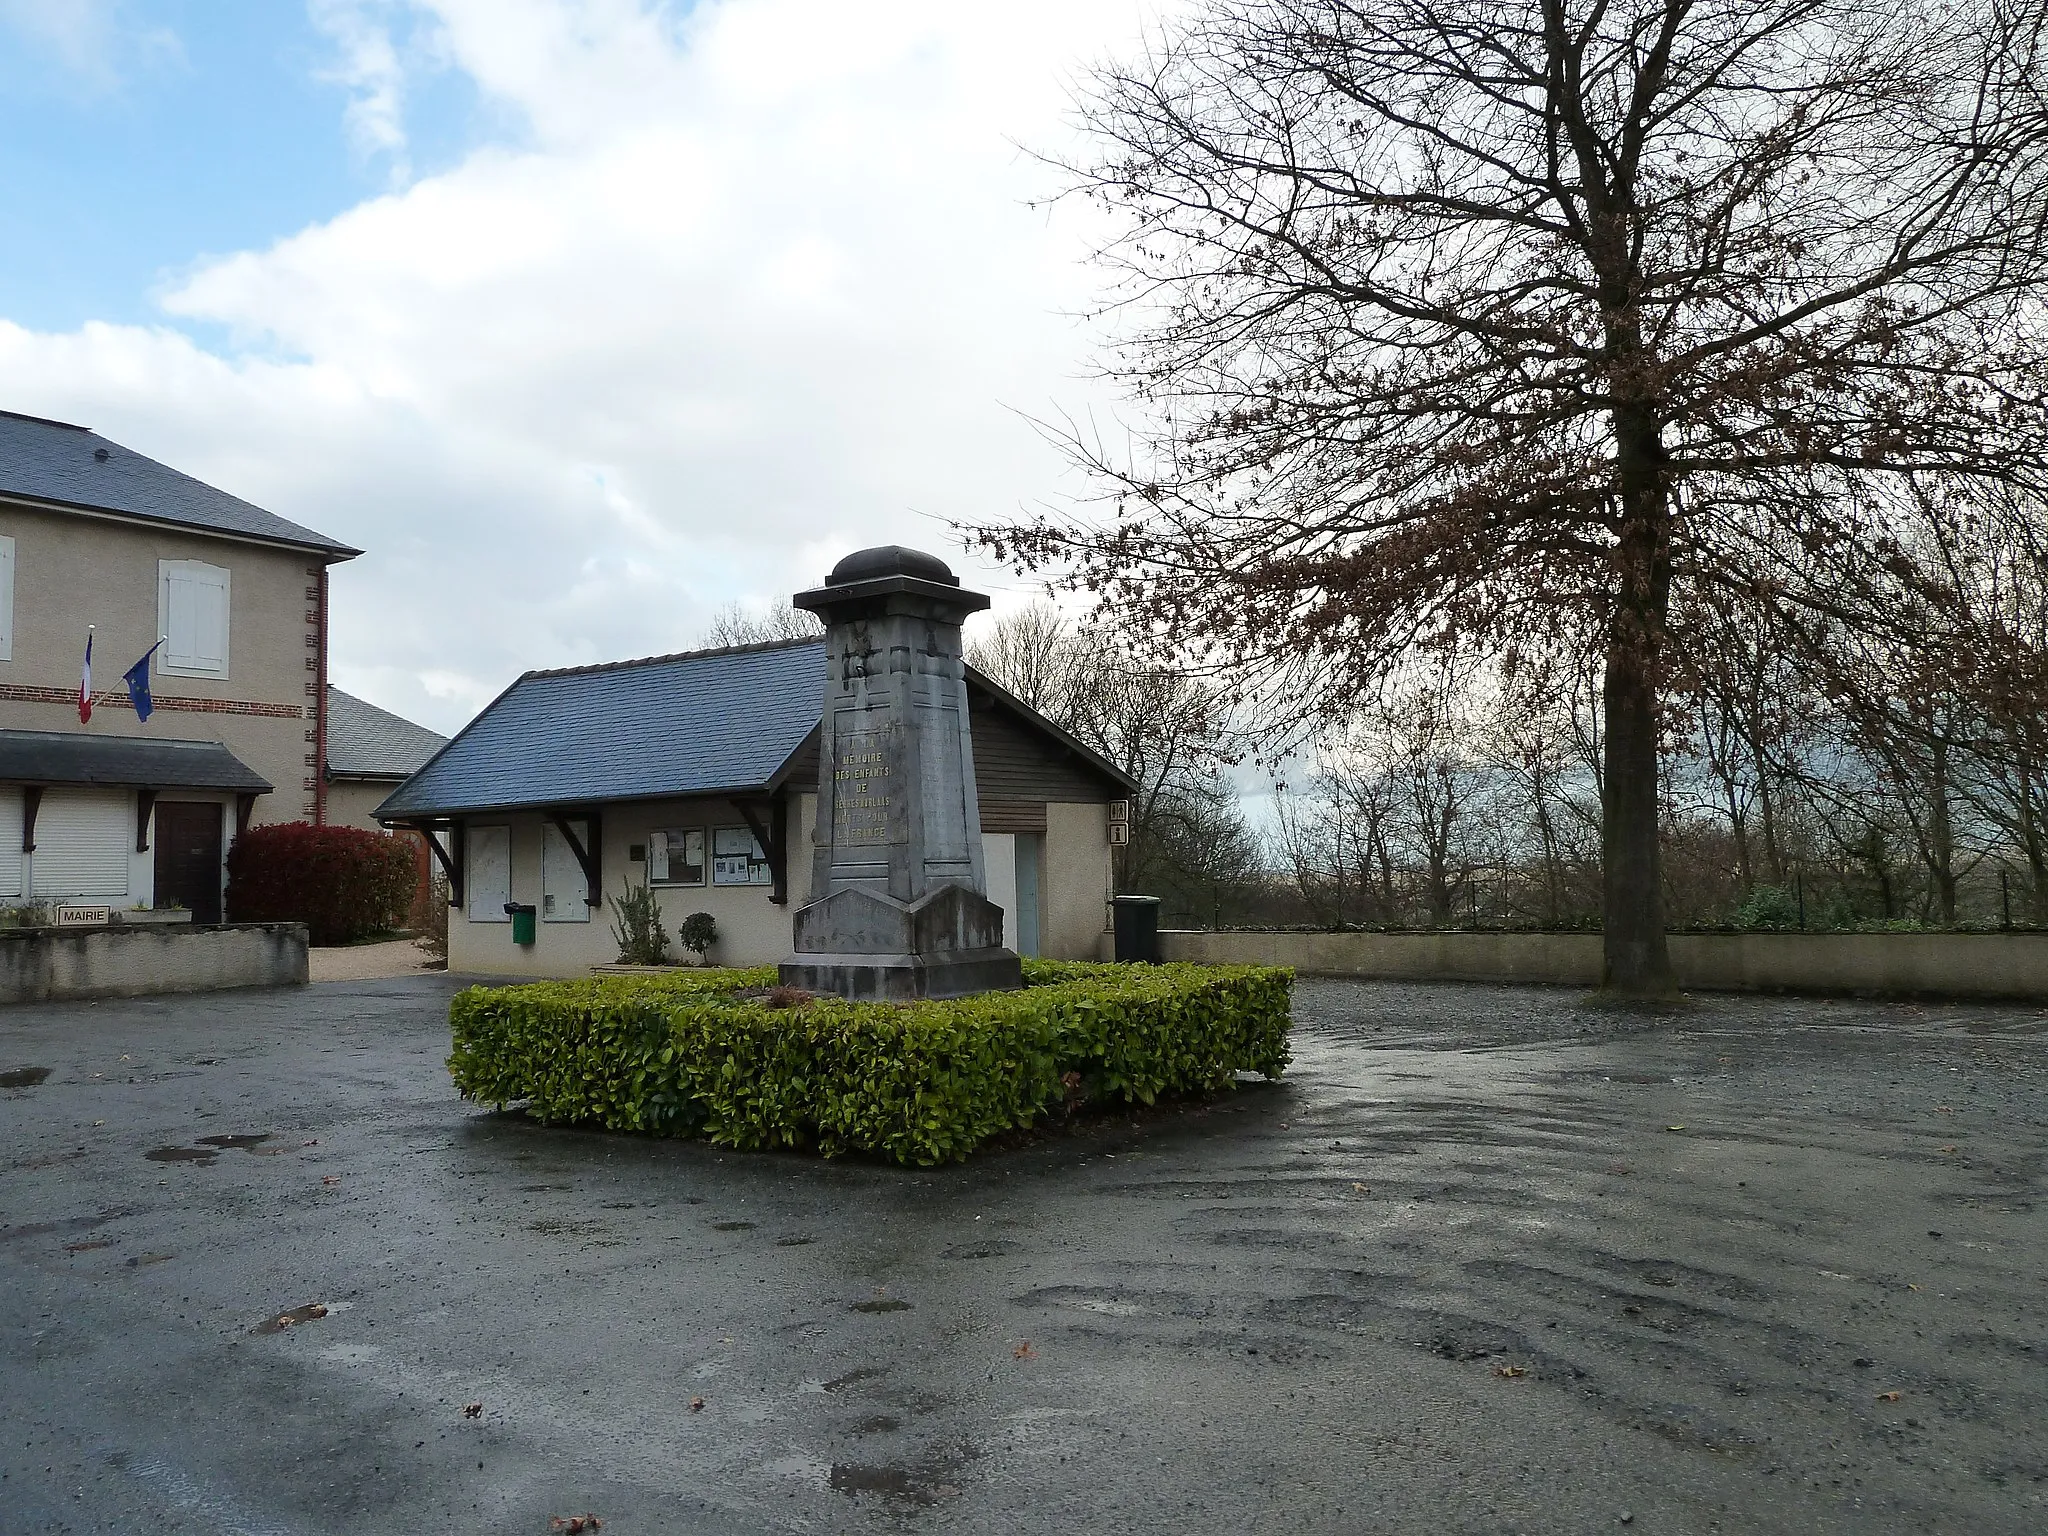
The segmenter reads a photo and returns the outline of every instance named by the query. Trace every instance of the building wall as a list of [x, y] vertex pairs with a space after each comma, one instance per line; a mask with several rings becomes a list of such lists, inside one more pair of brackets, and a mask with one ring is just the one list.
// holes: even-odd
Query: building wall
[[353, 826], [375, 831], [385, 830], [374, 815], [375, 810], [398, 786], [395, 781], [371, 781], [344, 779], [331, 779], [328, 785], [326, 817], [329, 824]]
[[[740, 826], [728, 803], [715, 800], [679, 800], [606, 807], [603, 818], [602, 859], [604, 902], [585, 922], [536, 922], [536, 942], [530, 949], [513, 944], [510, 921], [469, 921], [466, 907], [450, 912], [450, 970], [465, 974], [530, 977], [574, 975], [617, 960], [613, 904], [624, 876], [638, 884], [646, 866], [628, 860], [628, 850], [657, 828]], [[815, 795], [793, 797], [788, 817], [789, 904], [773, 905], [767, 887], [656, 888], [664, 925], [672, 935], [684, 917], [699, 910], [712, 913], [721, 936], [710, 957], [720, 965], [749, 966], [780, 963], [792, 951], [791, 914], [808, 899], [809, 852], [816, 811]], [[1101, 804], [1050, 804], [1041, 882], [1041, 953], [1058, 958], [1095, 959], [1100, 949], [1110, 874], [1105, 807]], [[474, 817], [471, 826], [498, 825], [511, 828], [512, 901], [542, 907], [542, 816]]]
[[1113, 874], [1108, 836], [1108, 806], [1102, 803], [1053, 802], [1047, 805], [1047, 825], [1041, 869], [1041, 953], [1052, 958], [1084, 960], [1098, 959], [1108, 922], [1108, 900], [1113, 891]]
[[[262, 822], [311, 818], [314, 795], [310, 786], [319, 634], [316, 596], [321, 566], [315, 557], [173, 529], [156, 529], [100, 518], [39, 512], [0, 502], [0, 534], [14, 539], [12, 659], [0, 660], [0, 728], [220, 741], [276, 788], [258, 799], [252, 819]], [[228, 676], [223, 679], [153, 675], [156, 712], [145, 725], [129, 706], [121, 675], [159, 638], [158, 561], [199, 560], [230, 571]], [[94, 625], [95, 716], [82, 728], [74, 703], [88, 624]], [[61, 697], [40, 700], [23, 692], [53, 689]]]
[[[637, 885], [646, 875], [646, 864], [628, 859], [630, 847], [645, 845], [652, 830], [699, 827], [709, 830], [744, 824], [723, 800], [691, 799], [605, 807], [601, 837], [604, 904], [582, 922], [538, 921], [535, 944], [529, 948], [513, 944], [510, 921], [470, 921], [466, 906], [450, 912], [449, 969], [461, 973], [514, 976], [571, 976], [617, 960], [614, 901], [625, 879]], [[765, 886], [656, 887], [656, 898], [677, 959], [685, 957], [672, 938], [683, 919], [698, 910], [711, 913], [720, 936], [709, 957], [719, 965], [747, 966], [779, 963], [791, 950], [790, 912], [806, 898], [807, 873], [798, 852], [806, 848], [816, 797], [793, 797], [785, 833], [789, 845], [790, 904], [776, 907]], [[542, 907], [543, 817], [531, 813], [470, 818], [470, 827], [510, 826], [512, 901]]]

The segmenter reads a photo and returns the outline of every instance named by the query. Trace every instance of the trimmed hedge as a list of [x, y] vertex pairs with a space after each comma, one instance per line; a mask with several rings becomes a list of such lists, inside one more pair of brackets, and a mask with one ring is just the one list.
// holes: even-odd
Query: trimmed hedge
[[1292, 971], [1282, 968], [1076, 964], [1026, 960], [1024, 990], [904, 1005], [823, 999], [778, 1009], [735, 991], [774, 986], [774, 969], [698, 971], [658, 977], [612, 977], [464, 990], [451, 1002], [451, 1072], [462, 1097], [500, 1107], [520, 1101], [543, 1120], [705, 1140], [743, 1150], [809, 1146], [828, 1156], [855, 1149], [918, 1166], [959, 1159], [993, 1135], [1030, 1125], [1077, 1098], [1140, 1102], [1230, 1088], [1240, 1070], [1277, 1078], [1288, 1062]]
[[311, 944], [332, 946], [405, 925], [419, 886], [417, 847], [405, 837], [355, 827], [297, 822], [252, 826], [239, 834], [228, 852], [226, 906], [231, 922], [297, 921], [307, 924]]

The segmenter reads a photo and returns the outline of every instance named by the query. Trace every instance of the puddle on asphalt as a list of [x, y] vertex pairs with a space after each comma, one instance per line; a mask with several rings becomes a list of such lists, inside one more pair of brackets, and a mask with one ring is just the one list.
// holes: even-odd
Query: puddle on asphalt
[[953, 1245], [942, 1251], [941, 1258], [948, 1260], [977, 1260], [1003, 1257], [1018, 1252], [1022, 1244], [1013, 1241], [1000, 1239], [990, 1239], [978, 1242]]
[[961, 1492], [956, 1485], [938, 1480], [932, 1475], [904, 1467], [834, 1463], [829, 1474], [829, 1485], [833, 1490], [850, 1495], [872, 1494], [922, 1505], [930, 1505]]
[[193, 1146], [165, 1146], [144, 1153], [145, 1159], [161, 1162], [195, 1162], [205, 1164], [213, 1162], [219, 1155], [218, 1149]]
[[271, 1133], [261, 1133], [253, 1134], [243, 1133], [203, 1136], [196, 1139], [199, 1144], [222, 1149], [252, 1149], [271, 1139]]
[[25, 1067], [0, 1071], [0, 1089], [22, 1089], [39, 1085], [51, 1076], [52, 1069], [45, 1067]]
[[912, 1304], [899, 1298], [881, 1298], [854, 1303], [851, 1310], [863, 1313], [885, 1313], [909, 1310]]
[[848, 1372], [841, 1376], [822, 1384], [821, 1390], [827, 1393], [835, 1393], [865, 1381], [877, 1379], [887, 1374], [889, 1367], [861, 1367]]

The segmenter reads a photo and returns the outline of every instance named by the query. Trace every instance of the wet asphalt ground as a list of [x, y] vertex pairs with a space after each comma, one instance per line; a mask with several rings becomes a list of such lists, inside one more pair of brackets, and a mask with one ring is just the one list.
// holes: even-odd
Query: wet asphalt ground
[[2048, 1010], [1718, 998], [1663, 1018], [1614, 1013], [1561, 991], [1302, 983], [1294, 1071], [1202, 1110], [1104, 1123], [937, 1171], [914, 1171], [548, 1129], [457, 1102], [445, 1076], [445, 977], [0, 1012], [0, 1069], [48, 1068], [33, 1086], [0, 1087], [0, 1532], [228, 1533], [535, 1532], [589, 1511], [611, 1536], [648, 1532], [2040, 1531], [2048, 1528]]

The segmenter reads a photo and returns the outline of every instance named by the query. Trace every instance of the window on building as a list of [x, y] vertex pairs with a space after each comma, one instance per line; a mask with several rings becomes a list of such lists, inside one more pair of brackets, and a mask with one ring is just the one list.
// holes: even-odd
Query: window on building
[[717, 828], [713, 835], [713, 885], [773, 885], [773, 879], [765, 854], [750, 831], [744, 827]]
[[705, 883], [705, 831], [700, 828], [658, 830], [650, 834], [648, 846], [648, 880], [655, 885], [700, 886]]
[[229, 670], [230, 579], [228, 570], [196, 561], [159, 561], [160, 612], [159, 633], [166, 641], [158, 656], [161, 670], [174, 675], [227, 678]]
[[[542, 893], [541, 916], [549, 922], [589, 922], [591, 910], [588, 901], [589, 884], [581, 864], [561, 831], [552, 822], [542, 825]], [[569, 825], [580, 843], [588, 850], [591, 836], [588, 820], [570, 820]]]
[[11, 660], [13, 615], [14, 566], [14, 540], [10, 537], [0, 535], [0, 661]]
[[32, 859], [33, 896], [46, 902], [85, 899], [113, 900], [127, 897], [130, 887], [130, 857], [135, 838], [135, 804], [133, 791], [52, 788], [43, 793], [37, 818]]
[[468, 921], [476, 923], [505, 923], [511, 920], [503, 908], [511, 901], [510, 841], [511, 833], [509, 826], [469, 826], [465, 834], [465, 871]]

